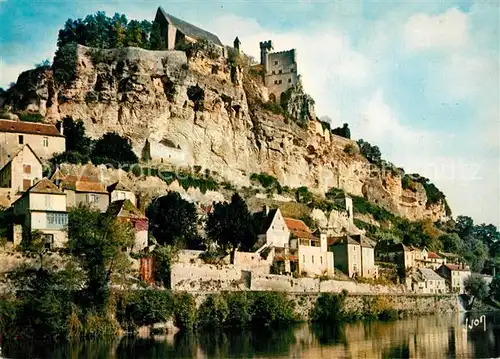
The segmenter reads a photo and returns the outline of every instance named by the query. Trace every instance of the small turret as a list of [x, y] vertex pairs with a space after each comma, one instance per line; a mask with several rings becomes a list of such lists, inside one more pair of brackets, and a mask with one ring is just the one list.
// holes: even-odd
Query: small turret
[[268, 61], [267, 60], [269, 52], [271, 52], [273, 49], [272, 41], [270, 40], [266, 41], [260, 42], [261, 56], [261, 66], [262, 64], [264, 68], [267, 73], [268, 67], [267, 69], [268, 63]]
[[236, 37], [233, 43], [233, 46], [235, 50], [239, 53], [240, 49], [241, 42], [238, 37]]

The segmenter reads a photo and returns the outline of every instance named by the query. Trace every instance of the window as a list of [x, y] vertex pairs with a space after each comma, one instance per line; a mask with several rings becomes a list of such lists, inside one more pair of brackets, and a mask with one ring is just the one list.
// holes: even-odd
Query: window
[[320, 258], [320, 264], [323, 264], [322, 257], [321, 255]]
[[314, 265], [314, 256], [312, 256], [312, 262]]
[[20, 144], [24, 144], [24, 137], [23, 135], [19, 135], [18, 138], [19, 145]]
[[42, 234], [41, 237], [42, 240], [45, 245], [46, 250], [47, 249], [51, 249], [53, 245], [54, 241], [54, 235], [52, 234]]
[[280, 68], [279, 73], [280, 74], [282, 74], [282, 70]]
[[293, 72], [295, 71], [293, 67], [290, 69], [290, 72], [294, 73]]
[[292, 81], [292, 79], [290, 77], [288, 80], [288, 83], [291, 83]]
[[272, 74], [275, 75], [275, 70], [272, 70]]
[[49, 225], [56, 226], [62, 226], [67, 224], [67, 217], [66, 213], [47, 213], [47, 224]]
[[282, 84], [282, 80], [278, 80], [280, 81], [277, 83]]
[[29, 179], [23, 179], [23, 190], [25, 191], [31, 187], [31, 180]]
[[43, 137], [42, 140], [42, 146], [44, 147], [48, 147], [48, 137]]
[[278, 80], [274, 80], [274, 84], [278, 84]]
[[88, 197], [88, 202], [90, 203], [94, 203], [99, 202], [99, 198], [100, 198], [99, 194], [89, 194]]
[[31, 173], [31, 165], [23, 164], [23, 172], [29, 174]]
[[277, 60], [273, 63], [276, 65], [280, 64], [279, 63], [279, 61]]

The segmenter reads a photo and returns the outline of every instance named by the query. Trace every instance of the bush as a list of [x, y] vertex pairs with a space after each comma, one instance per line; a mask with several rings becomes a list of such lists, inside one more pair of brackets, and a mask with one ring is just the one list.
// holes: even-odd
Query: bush
[[250, 308], [250, 302], [248, 297], [246, 293], [242, 292], [233, 292], [226, 294], [227, 305], [229, 312], [227, 316], [225, 326], [231, 328], [240, 327], [244, 327], [248, 325], [251, 321]]
[[21, 122], [22, 121], [26, 122], [43, 123], [44, 121], [44, 116], [39, 113], [29, 112], [18, 112], [17, 114]]
[[227, 320], [229, 313], [229, 309], [227, 303], [225, 299], [222, 295], [218, 294], [210, 294], [206, 299], [200, 307], [198, 312], [197, 325], [199, 328], [208, 329], [206, 328], [214, 329], [218, 329], [222, 328], [225, 324]]
[[117, 336], [120, 331], [120, 327], [118, 323], [115, 319], [108, 315], [104, 316], [93, 313], [88, 313], [85, 318], [85, 322], [83, 328], [83, 333], [86, 338], [92, 339], [113, 338]]
[[251, 317], [251, 325], [258, 327], [285, 326], [297, 321], [294, 312], [294, 302], [290, 301], [283, 293], [275, 292], [252, 292], [252, 304], [250, 309]]
[[274, 103], [276, 102], [268, 101], [270, 102], [263, 103], [262, 106], [265, 110], [269, 111], [275, 114], [281, 115], [285, 115], [285, 112], [283, 108], [279, 103]]
[[299, 187], [296, 191], [296, 198], [297, 202], [306, 204], [312, 201], [313, 197], [313, 195], [309, 190], [307, 187], [303, 186], [301, 187]]
[[181, 293], [175, 295], [174, 306], [174, 313], [175, 324], [178, 328], [186, 330], [193, 330], [196, 320], [196, 304], [194, 298], [191, 294], [187, 293]]
[[262, 173], [258, 174], [254, 173], [249, 177], [252, 181], [260, 183], [261, 186], [265, 188], [273, 189], [275, 188], [281, 191], [281, 186], [279, 182], [274, 176], [266, 174], [267, 173]]
[[313, 309], [311, 317], [313, 321], [317, 322], [328, 323], [337, 323], [345, 319], [346, 317], [344, 310], [345, 301], [348, 293], [344, 290], [340, 294], [328, 293], [323, 293], [319, 296]]
[[57, 154], [56, 154], [52, 157], [51, 162], [56, 165], [64, 163], [79, 164], [87, 164], [90, 160], [89, 156], [78, 152], [68, 151], [70, 152], [65, 152]]
[[356, 147], [352, 144], [346, 144], [344, 148], [344, 152], [350, 156], [354, 156], [357, 152]]
[[130, 301], [127, 305], [125, 311], [126, 318], [137, 326], [150, 325], [168, 320], [172, 316], [174, 309], [174, 297], [170, 291], [164, 290], [154, 290], [148, 289], [134, 292]]
[[132, 148], [128, 140], [113, 132], [107, 132], [103, 137], [96, 141], [94, 148], [91, 155], [92, 162], [95, 164], [104, 164], [109, 163], [116, 167], [117, 165], [138, 163], [138, 158], [132, 150]]

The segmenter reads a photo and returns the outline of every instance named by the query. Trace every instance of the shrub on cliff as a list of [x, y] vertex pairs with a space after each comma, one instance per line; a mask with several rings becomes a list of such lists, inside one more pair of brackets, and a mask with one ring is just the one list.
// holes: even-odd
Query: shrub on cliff
[[205, 300], [200, 307], [198, 311], [197, 324], [198, 327], [204, 329], [218, 329], [223, 328], [226, 323], [229, 314], [229, 310], [228, 305], [225, 299], [222, 295], [218, 294], [210, 294]]
[[375, 164], [379, 164], [381, 161], [381, 153], [379, 148], [375, 145], [372, 146], [371, 144], [367, 142], [362, 139], [358, 139], [357, 143], [360, 149], [360, 152], [370, 163]]
[[76, 77], [77, 58], [77, 54], [76, 43], [72, 42], [63, 45], [58, 48], [55, 54], [53, 66], [53, 73], [54, 79], [56, 84], [60, 86], [65, 86], [70, 84]]
[[111, 164], [115, 167], [124, 164], [132, 164], [138, 162], [138, 158], [133, 151], [129, 141], [116, 133], [112, 132], [107, 132], [103, 137], [96, 141], [94, 148], [91, 154], [91, 159], [94, 164]]

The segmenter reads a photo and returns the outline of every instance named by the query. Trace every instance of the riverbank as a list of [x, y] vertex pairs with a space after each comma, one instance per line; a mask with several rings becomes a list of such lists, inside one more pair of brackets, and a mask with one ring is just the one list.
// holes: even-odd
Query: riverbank
[[345, 291], [341, 293], [290, 293], [266, 291], [252, 291], [209, 293], [198, 293], [176, 292], [158, 289], [144, 289], [131, 291], [115, 291], [111, 293], [110, 304], [105, 312], [98, 313], [77, 305], [80, 293], [59, 293], [59, 298], [66, 298], [71, 305], [58, 306], [59, 311], [50, 311], [50, 308], [36, 307], [31, 303], [20, 301], [14, 298], [0, 298], [0, 309], [3, 314], [0, 321], [0, 330], [5, 336], [29, 338], [43, 332], [45, 338], [101, 338], [118, 336], [125, 332], [137, 333], [144, 327], [152, 328], [155, 324], [170, 322], [171, 326], [160, 326], [164, 332], [167, 328], [184, 331], [190, 331], [201, 328], [279, 327], [302, 321], [333, 322], [350, 321], [362, 319], [392, 320], [415, 315], [452, 313], [462, 310], [457, 295], [372, 295], [350, 294]]

